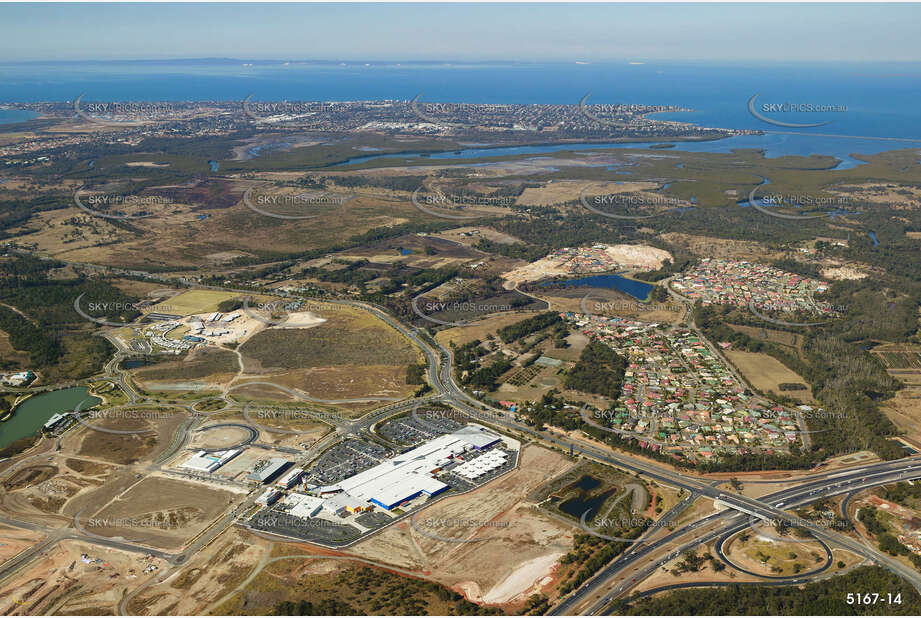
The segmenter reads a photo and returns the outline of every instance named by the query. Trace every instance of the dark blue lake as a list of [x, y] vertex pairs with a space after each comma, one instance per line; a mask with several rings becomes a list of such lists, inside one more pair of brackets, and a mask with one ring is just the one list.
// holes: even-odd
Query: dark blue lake
[[626, 278], [618, 274], [603, 274], [601, 275], [595, 275], [559, 282], [549, 282], [541, 285], [554, 285], [561, 284], [568, 287], [590, 287], [610, 289], [615, 289], [625, 293], [639, 300], [644, 301], [648, 298], [654, 286], [644, 282]]

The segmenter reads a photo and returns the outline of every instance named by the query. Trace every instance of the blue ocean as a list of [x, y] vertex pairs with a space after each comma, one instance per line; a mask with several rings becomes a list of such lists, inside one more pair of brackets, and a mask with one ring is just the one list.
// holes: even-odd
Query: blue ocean
[[[872, 153], [899, 148], [921, 147], [921, 65], [909, 63], [751, 65], [649, 62], [645, 63], [451, 63], [243, 61], [217, 60], [30, 63], [0, 63], [0, 101], [71, 101], [83, 92], [89, 100], [156, 100], [160, 101], [241, 100], [251, 94], [258, 100], [330, 100], [410, 99], [419, 94], [424, 102], [575, 104], [587, 94], [589, 104], [638, 103], [689, 108], [694, 111], [661, 113], [660, 118], [687, 121], [706, 126], [770, 131], [765, 136], [745, 136], [710, 144], [681, 145], [680, 149], [722, 152], [734, 148], [763, 148], [769, 157], [790, 154], [830, 154], [846, 160], [850, 153]], [[756, 94], [758, 108], [791, 104], [802, 110], [807, 105], [833, 107], [835, 112], [784, 111], [764, 114], [789, 123], [827, 123], [816, 128], [785, 128], [766, 123], [750, 114], [747, 101]], [[0, 112], [0, 123], [20, 120], [6, 116], [11, 112]]]

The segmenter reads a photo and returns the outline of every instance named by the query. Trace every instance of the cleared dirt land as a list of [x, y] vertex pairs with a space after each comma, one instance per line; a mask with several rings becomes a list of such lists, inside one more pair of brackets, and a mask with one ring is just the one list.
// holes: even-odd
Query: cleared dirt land
[[[152, 460], [169, 445], [172, 435], [188, 417], [184, 411], [170, 408], [151, 409], [138, 407], [124, 410], [108, 410], [100, 412], [109, 416], [86, 421], [93, 427], [87, 427], [81, 432], [79, 446], [76, 454], [90, 458], [94, 458], [121, 465], [133, 464]], [[112, 433], [102, 430], [112, 430], [116, 432], [124, 432], [128, 431], [137, 433]]]
[[124, 594], [156, 575], [157, 571], [165, 567], [165, 561], [76, 541], [63, 541], [50, 549], [28, 567], [18, 572], [16, 576], [0, 584], [0, 615], [117, 615], [117, 604]]
[[[567, 470], [573, 463], [564, 455], [529, 444], [522, 450], [520, 466], [517, 470], [473, 492], [443, 500], [421, 511], [414, 517], [415, 529], [406, 520], [353, 547], [353, 554], [408, 568], [425, 570], [434, 579], [461, 592], [471, 600], [499, 604], [515, 604], [551, 582], [558, 558], [572, 549], [574, 528], [539, 511], [524, 498], [547, 480]], [[436, 526], [433, 522], [457, 520], [473, 521], [484, 525]], [[452, 542], [436, 539], [432, 535], [471, 542]]]
[[160, 477], [147, 477], [96, 511], [86, 510], [80, 520], [83, 526], [94, 534], [109, 537], [121, 537], [139, 543], [172, 550], [180, 548], [227, 508], [234, 497], [233, 493], [200, 483], [186, 482], [176, 479]]
[[192, 558], [189, 563], [174, 571], [160, 583], [153, 584], [133, 599], [128, 606], [130, 613], [137, 615], [206, 615], [208, 607], [241, 583], [270, 551], [271, 544], [244, 532], [231, 528], [221, 535], [210, 545]]
[[[42, 540], [45, 536], [40, 533], [25, 529], [0, 524], [0, 562], [1, 563], [15, 556], [27, 548]], [[2, 613], [2, 605], [0, 605], [0, 613]]]
[[[666, 251], [657, 248], [644, 245], [614, 245], [606, 247], [605, 252], [620, 268], [626, 267], [647, 270], [653, 270], [661, 267], [666, 260], [672, 260], [672, 255]], [[508, 282], [521, 283], [540, 280], [549, 277], [572, 275], [571, 271], [563, 266], [570, 260], [562, 260], [558, 257], [549, 256], [537, 261], [507, 273], [503, 276]]]
[[[804, 379], [773, 357], [765, 354], [729, 350], [725, 352], [729, 359], [755, 388], [764, 393], [771, 391], [778, 394], [788, 395], [806, 403], [814, 403], [811, 389]], [[779, 385], [784, 383], [793, 384], [801, 384], [805, 386], [805, 390], [782, 390]]]

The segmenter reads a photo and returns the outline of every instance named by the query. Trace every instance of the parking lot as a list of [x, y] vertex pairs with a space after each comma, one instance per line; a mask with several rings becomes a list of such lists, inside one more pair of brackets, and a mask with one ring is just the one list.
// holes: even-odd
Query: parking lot
[[309, 542], [316, 542], [331, 546], [345, 545], [359, 537], [362, 531], [352, 525], [315, 518], [308, 519], [295, 517], [277, 508], [264, 509], [255, 514], [248, 522], [249, 526], [254, 529], [300, 539]]
[[464, 424], [450, 417], [456, 414], [454, 411], [420, 410], [414, 415], [412, 414], [388, 421], [380, 426], [377, 431], [381, 436], [390, 441], [401, 445], [412, 446], [462, 428]]
[[[467, 479], [456, 474], [451, 473], [451, 470], [463, 464], [464, 460], [458, 460], [443, 469], [441, 473], [436, 476], [441, 480], [451, 486], [453, 492], [457, 492], [461, 493], [483, 485], [514, 468], [517, 464], [518, 451], [502, 448], [496, 448], [508, 455], [508, 459], [505, 464], [489, 472], [474, 480]], [[472, 454], [468, 454], [464, 459], [469, 460], [480, 456], [487, 451]]]
[[321, 485], [327, 485], [336, 483], [370, 468], [395, 455], [393, 452], [377, 444], [355, 439], [348, 439], [336, 445], [325, 451], [308, 472], [307, 481], [312, 484]]

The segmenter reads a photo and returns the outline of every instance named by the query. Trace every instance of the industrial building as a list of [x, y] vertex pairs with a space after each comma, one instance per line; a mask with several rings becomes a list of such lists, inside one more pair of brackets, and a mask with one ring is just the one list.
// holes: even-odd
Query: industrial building
[[276, 502], [281, 495], [281, 492], [271, 488], [267, 490], [255, 500], [256, 504], [264, 506], [268, 506]]
[[237, 455], [242, 452], [241, 448], [214, 452], [200, 451], [187, 460], [178, 467], [201, 472], [213, 472]]
[[319, 488], [318, 492], [323, 496], [346, 495], [357, 503], [372, 503], [390, 510], [419, 496], [434, 496], [448, 489], [448, 485], [432, 476], [459, 455], [488, 448], [502, 439], [498, 436], [477, 425], [468, 425], [460, 430], [438, 437], [369, 469], [342, 481], [335, 485]]
[[302, 518], [310, 518], [317, 514], [322, 510], [324, 501], [323, 499], [298, 493], [291, 493], [281, 500], [280, 505], [284, 506], [287, 513], [295, 517]]
[[247, 479], [257, 481], [265, 484], [270, 482], [282, 472], [286, 468], [291, 464], [283, 458], [274, 458], [269, 460], [262, 466], [256, 469], [248, 475]]
[[67, 423], [72, 420], [70, 413], [65, 413], [63, 414], [55, 414], [49, 418], [49, 419], [43, 426], [43, 430], [47, 432], [53, 432]]
[[276, 482], [276, 485], [285, 489], [289, 489], [299, 481], [304, 472], [303, 468], [294, 468], [287, 473]]

